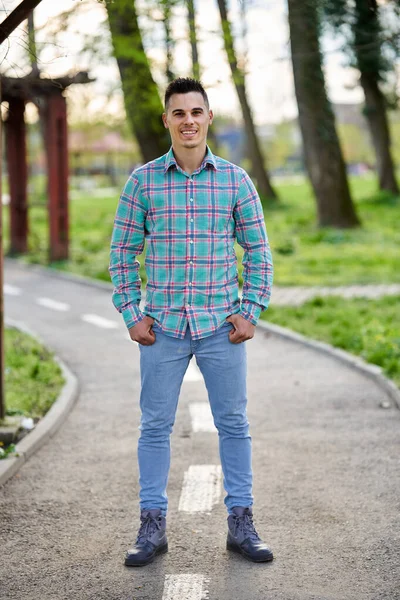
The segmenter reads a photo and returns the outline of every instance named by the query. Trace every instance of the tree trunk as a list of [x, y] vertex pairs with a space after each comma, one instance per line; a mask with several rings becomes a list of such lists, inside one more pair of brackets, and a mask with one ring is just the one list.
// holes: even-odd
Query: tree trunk
[[379, 181], [379, 188], [390, 192], [394, 194], [399, 194], [399, 188], [396, 179], [394, 166], [390, 150], [391, 143], [385, 103], [385, 99], [378, 85], [377, 81], [365, 74], [361, 74], [361, 83], [365, 97], [365, 115], [368, 123], [376, 157], [376, 162]]
[[136, 138], [144, 161], [147, 162], [167, 152], [170, 145], [168, 133], [163, 125], [161, 116], [163, 109], [156, 84], [153, 79], [143, 45], [136, 12], [134, 0], [119, 0], [115, 2], [108, 0], [106, 4], [115, 55], [121, 76], [126, 111], [134, 134]]
[[196, 24], [196, 18], [195, 13], [194, 0], [187, 0], [188, 13], [189, 29], [189, 33], [191, 49], [192, 59], [192, 70], [194, 79], [199, 80], [200, 78], [200, 69], [198, 49], [197, 41]]
[[171, 34], [171, 0], [161, 0], [161, 6], [163, 14], [163, 23], [165, 35], [166, 68], [165, 72], [166, 76], [168, 82], [171, 82], [175, 77], [172, 66], [173, 62], [172, 52], [174, 44], [174, 41]]
[[38, 64], [38, 60], [37, 51], [35, 31], [34, 18], [34, 11], [29, 13], [27, 21], [28, 23], [28, 44], [29, 56], [32, 69], [32, 76], [36, 77], [40, 76]]
[[[193, 0], [187, 0], [189, 31], [189, 35], [191, 48], [192, 62], [192, 75], [194, 79], [199, 81], [201, 77], [201, 69], [199, 61], [198, 42], [197, 38], [196, 17], [195, 6]], [[213, 153], [218, 154], [218, 141], [212, 126], [208, 131], [208, 142]]]
[[385, 98], [379, 86], [379, 82], [382, 78], [380, 70], [384, 63], [381, 47], [379, 43], [379, 36], [381, 32], [381, 27], [378, 16], [378, 6], [376, 0], [371, 0], [367, 3], [363, 0], [355, 0], [356, 21], [354, 27], [354, 50], [357, 61], [357, 66], [361, 74], [360, 82], [364, 92], [365, 100], [365, 114], [368, 124], [376, 157], [376, 162], [379, 181], [379, 188], [399, 195], [399, 189], [395, 175], [395, 170], [390, 149], [391, 145], [390, 134], [387, 117]]
[[299, 119], [303, 142], [306, 167], [316, 196], [319, 225], [348, 228], [359, 224], [350, 194], [344, 162], [336, 130], [334, 114], [326, 92], [319, 41], [318, 0], [288, 0], [291, 47], [295, 89], [299, 113]]
[[228, 20], [226, 4], [225, 0], [218, 0], [218, 4], [220, 12], [225, 48], [232, 74], [233, 81], [237, 92], [243, 115], [248, 145], [248, 152], [252, 167], [252, 171], [256, 179], [258, 190], [261, 196], [271, 199], [276, 199], [277, 196], [270, 182], [255, 129], [251, 111], [247, 97], [244, 73], [239, 69], [235, 52], [230, 23]]

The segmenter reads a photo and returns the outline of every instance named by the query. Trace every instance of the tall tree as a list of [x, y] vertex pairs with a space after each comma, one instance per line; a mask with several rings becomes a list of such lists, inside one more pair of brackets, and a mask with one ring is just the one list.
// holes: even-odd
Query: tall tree
[[334, 114], [326, 92], [319, 38], [320, 29], [318, 9], [320, 0], [288, 0], [290, 36], [295, 89], [306, 166], [317, 201], [318, 217], [320, 226], [353, 227], [359, 223], [351, 197], [346, 174], [346, 170], [336, 130]]
[[144, 161], [147, 162], [165, 153], [169, 146], [169, 138], [162, 122], [161, 116], [163, 109], [156, 84], [152, 76], [149, 64], [144, 49], [134, 0], [106, 0], [106, 4], [115, 55], [121, 76], [126, 111], [134, 134], [136, 138]]
[[248, 152], [252, 167], [252, 172], [256, 179], [258, 190], [263, 197], [276, 200], [277, 196], [271, 184], [256, 132], [250, 106], [248, 101], [245, 83], [245, 75], [243, 70], [239, 68], [234, 45], [233, 37], [231, 29], [231, 25], [228, 19], [226, 1], [224, 0], [218, 0], [218, 4], [221, 18], [224, 44], [234, 83], [242, 110], [248, 145]]
[[196, 16], [195, 9], [194, 0], [186, 0], [188, 11], [189, 32], [189, 36], [191, 48], [192, 62], [192, 70], [194, 79], [199, 80], [200, 78], [200, 68], [198, 48], [197, 32], [196, 23]]
[[32, 10], [28, 17], [27, 21], [28, 25], [28, 47], [30, 59], [32, 70], [31, 74], [35, 77], [39, 77], [39, 72], [37, 50], [35, 33], [34, 16], [34, 11]]
[[[189, 38], [191, 48], [192, 66], [192, 75], [194, 79], [199, 80], [201, 79], [201, 68], [199, 58], [197, 29], [196, 22], [196, 10], [194, 0], [186, 0], [186, 3], [188, 12]], [[218, 154], [218, 141], [215, 134], [215, 130], [211, 127], [208, 132], [208, 142], [213, 152]]]
[[391, 140], [387, 114], [387, 102], [381, 86], [386, 80], [388, 73], [393, 71], [393, 66], [385, 53], [385, 40], [387, 33], [383, 28], [380, 19], [380, 7], [376, 0], [357, 0], [353, 1], [345, 0], [324, 0], [325, 15], [328, 21], [336, 31], [344, 35], [345, 42], [344, 49], [349, 56], [351, 64], [360, 71], [360, 83], [364, 92], [365, 102], [364, 112], [367, 120], [374, 149], [380, 189], [399, 194], [399, 189], [395, 175], [395, 170], [391, 152]]

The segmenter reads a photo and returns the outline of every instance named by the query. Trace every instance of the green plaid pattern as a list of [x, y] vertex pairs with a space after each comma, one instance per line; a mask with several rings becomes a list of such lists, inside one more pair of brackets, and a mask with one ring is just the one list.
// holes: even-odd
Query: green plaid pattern
[[[194, 340], [211, 335], [223, 324], [228, 316], [237, 313], [256, 325], [262, 310], [266, 310], [270, 299], [273, 269], [261, 202], [250, 178], [243, 169], [211, 153], [209, 147], [201, 166], [190, 176], [177, 165], [172, 148], [167, 154], [135, 170], [128, 179], [120, 198], [115, 218], [110, 253], [110, 275], [114, 286], [113, 303], [123, 317], [127, 327], [132, 328], [148, 314], [157, 321], [165, 334], [183, 339], [188, 323]], [[140, 310], [141, 290], [138, 256], [142, 254], [146, 242], [145, 266], [147, 278], [145, 307]], [[242, 300], [239, 295], [237, 259], [234, 248], [235, 238], [244, 250]]]

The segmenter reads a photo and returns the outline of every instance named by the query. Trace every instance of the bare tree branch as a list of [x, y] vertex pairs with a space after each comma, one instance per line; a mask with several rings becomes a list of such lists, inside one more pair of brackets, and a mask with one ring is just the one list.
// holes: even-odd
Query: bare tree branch
[[0, 25], [0, 44], [4, 42], [15, 29], [27, 18], [29, 13], [42, 1], [40, 0], [23, 0], [8, 16]]

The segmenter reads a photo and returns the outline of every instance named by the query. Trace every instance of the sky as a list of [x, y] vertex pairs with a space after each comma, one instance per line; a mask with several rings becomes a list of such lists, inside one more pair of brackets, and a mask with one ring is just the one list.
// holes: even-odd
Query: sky
[[[87, 69], [96, 82], [88, 86], [76, 86], [68, 92], [70, 99], [70, 116], [74, 120], [95, 118], [95, 115], [121, 115], [124, 111], [117, 64], [110, 55], [111, 43], [109, 33], [104, 22], [106, 15], [104, 6], [97, 0], [43, 0], [34, 12], [38, 50], [40, 56], [39, 67], [44, 75], [52, 77]], [[247, 76], [246, 83], [256, 124], [276, 123], [295, 116], [297, 112], [293, 86], [293, 79], [289, 48], [289, 37], [285, 0], [252, 0], [247, 16]], [[211, 106], [216, 114], [231, 115], [240, 120], [240, 109], [232, 82], [220, 32], [220, 18], [216, 0], [197, 0], [197, 21], [202, 79], [208, 93]], [[338, 49], [340, 41], [324, 37], [326, 81], [330, 98], [333, 102], [362, 102], [361, 88], [348, 89], [357, 81], [357, 72], [344, 66], [345, 59]], [[0, 49], [1, 70], [12, 76], [22, 76], [27, 70], [26, 36], [23, 24]], [[190, 50], [187, 38], [187, 23], [185, 6], [176, 7], [172, 33], [177, 41], [174, 52], [174, 70], [177, 75], [190, 76]], [[152, 62], [154, 76], [162, 89], [164, 88], [162, 34], [161, 26], [143, 15], [140, 21], [143, 30], [147, 52]], [[243, 22], [239, 12], [239, 2], [232, 0], [230, 16], [236, 35], [238, 53], [242, 54], [244, 46], [240, 38]], [[65, 32], [52, 41], [51, 31], [57, 28], [59, 13], [76, 8], [76, 13]], [[99, 48], [103, 55], [96, 59], [81, 51], [86, 37], [98, 36]], [[0, 0], [1, 21], [21, 0]], [[142, 13], [148, 1], [137, 0], [137, 6]]]

